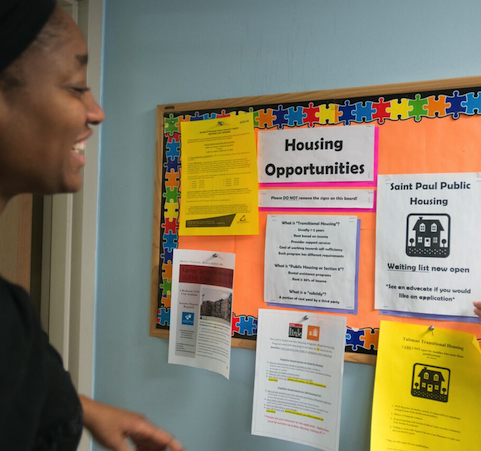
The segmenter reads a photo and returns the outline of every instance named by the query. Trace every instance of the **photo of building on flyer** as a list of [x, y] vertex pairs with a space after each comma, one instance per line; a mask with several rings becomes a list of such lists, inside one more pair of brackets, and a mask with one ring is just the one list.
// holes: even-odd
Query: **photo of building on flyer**
[[202, 300], [200, 313], [201, 319], [211, 319], [218, 318], [230, 324], [231, 320], [232, 302], [232, 292], [212, 288], [204, 285], [201, 289], [201, 298]]

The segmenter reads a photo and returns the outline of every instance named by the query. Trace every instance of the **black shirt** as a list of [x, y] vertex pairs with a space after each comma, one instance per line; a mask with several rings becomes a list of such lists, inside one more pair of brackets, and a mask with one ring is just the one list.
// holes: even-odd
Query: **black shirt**
[[0, 451], [73, 451], [77, 449], [82, 430], [82, 411], [80, 402], [73, 386], [69, 375], [63, 368], [61, 357], [49, 343], [47, 335], [42, 331], [38, 316], [28, 295], [23, 289], [6, 281], [0, 277]]

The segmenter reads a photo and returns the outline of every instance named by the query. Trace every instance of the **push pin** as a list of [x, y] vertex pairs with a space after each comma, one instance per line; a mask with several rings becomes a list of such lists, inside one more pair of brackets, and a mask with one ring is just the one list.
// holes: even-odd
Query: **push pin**
[[218, 124], [219, 125], [221, 126], [225, 124], [221, 121], [219, 121]]
[[430, 325], [428, 329], [428, 330], [432, 332], [433, 330], [434, 332], [435, 327], [432, 325]]
[[211, 256], [206, 259], [206, 263], [207, 262], [213, 259], [222, 258], [220, 257], [219, 257], [218, 253], [213, 253]]
[[306, 314], [303, 319], [304, 320], [308, 320], [309, 318], [308, 314], [307, 316]]

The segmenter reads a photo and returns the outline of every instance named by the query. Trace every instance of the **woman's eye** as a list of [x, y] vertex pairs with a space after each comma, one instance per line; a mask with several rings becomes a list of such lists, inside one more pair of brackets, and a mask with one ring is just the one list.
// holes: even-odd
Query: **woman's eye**
[[72, 87], [71, 90], [75, 93], [81, 95], [91, 90], [87, 87]]

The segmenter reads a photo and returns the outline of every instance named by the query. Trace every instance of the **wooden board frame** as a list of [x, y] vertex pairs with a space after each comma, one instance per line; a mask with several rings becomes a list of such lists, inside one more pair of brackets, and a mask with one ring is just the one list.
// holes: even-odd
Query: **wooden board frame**
[[[288, 104], [337, 99], [363, 98], [374, 96], [391, 96], [399, 94], [419, 92], [432, 92], [473, 88], [481, 87], [481, 76], [470, 77], [394, 84], [352, 88], [348, 88], [273, 95], [269, 95], [182, 103], [161, 105], [157, 106], [156, 134], [156, 160], [154, 186], [152, 254], [151, 281], [150, 323], [150, 335], [162, 338], [168, 338], [168, 330], [157, 328], [159, 309], [159, 276], [162, 272], [160, 267], [161, 237], [159, 232], [161, 225], [162, 185], [162, 170], [164, 162], [164, 137], [165, 115], [186, 112], [243, 108], [274, 104], [284, 105]], [[346, 352], [344, 360], [358, 363], [375, 364], [376, 356], [372, 354], [359, 354]], [[249, 349], [255, 349], [255, 340], [237, 339], [232, 340], [232, 346]], [[477, 114], [481, 114], [481, 110], [477, 108]]]

